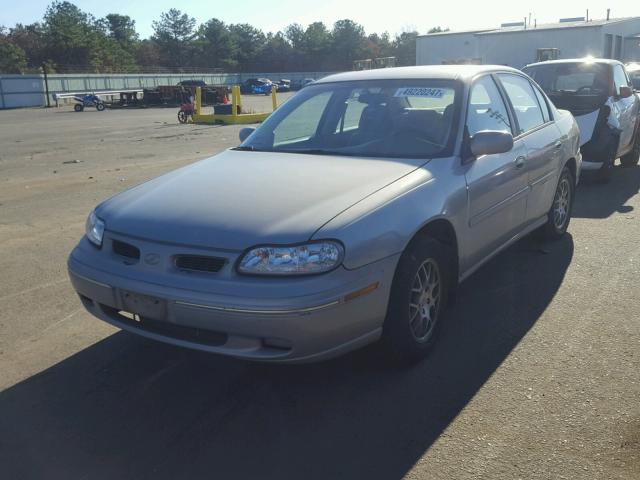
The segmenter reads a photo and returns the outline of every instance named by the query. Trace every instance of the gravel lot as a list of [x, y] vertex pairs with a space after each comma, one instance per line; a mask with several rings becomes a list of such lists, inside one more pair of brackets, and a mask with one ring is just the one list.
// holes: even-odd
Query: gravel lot
[[[319, 365], [281, 366], [250, 364], [159, 344], [121, 332], [85, 314], [66, 277], [66, 256], [83, 233], [86, 215], [98, 201], [128, 187], [237, 144], [238, 126], [177, 125], [175, 109], [159, 109], [76, 113], [56, 109], [0, 111], [0, 477], [8, 479], [286, 478], [315, 479], [640, 479], [640, 194], [640, 168], [615, 170], [610, 186], [580, 185], [569, 236], [554, 245], [526, 239], [499, 256], [464, 284], [435, 351], [425, 362], [409, 370], [389, 369], [371, 348]], [[258, 110], [268, 108], [270, 98], [247, 97], [244, 104]]]

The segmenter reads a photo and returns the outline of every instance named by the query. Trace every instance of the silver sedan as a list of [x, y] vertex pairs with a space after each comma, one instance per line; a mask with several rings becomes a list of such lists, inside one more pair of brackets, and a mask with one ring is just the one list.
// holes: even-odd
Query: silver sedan
[[299, 362], [326, 359], [376, 341], [395, 361], [412, 362], [425, 356], [436, 340], [443, 312], [457, 285], [504, 248], [536, 229], [549, 239], [560, 238], [567, 229], [581, 166], [578, 128], [570, 113], [556, 109], [536, 84], [518, 70], [494, 66], [435, 66], [386, 69], [333, 75], [309, 85], [274, 112], [259, 128], [241, 131], [241, 145], [118, 194], [98, 205], [88, 218], [86, 233], [68, 259], [70, 278], [86, 309], [98, 318], [136, 334], [177, 345], [254, 360]]

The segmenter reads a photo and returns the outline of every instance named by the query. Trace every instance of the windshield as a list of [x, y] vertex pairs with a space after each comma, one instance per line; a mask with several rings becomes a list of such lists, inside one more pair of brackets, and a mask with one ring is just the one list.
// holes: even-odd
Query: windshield
[[632, 83], [634, 90], [640, 90], [640, 69], [636, 70], [628, 71], [630, 79]]
[[548, 95], [568, 94], [577, 95], [603, 95], [608, 94], [610, 84], [606, 65], [595, 63], [582, 62], [578, 63], [562, 63], [531, 66], [524, 68], [524, 72], [534, 79]]
[[450, 155], [457, 85], [454, 81], [431, 80], [383, 80], [316, 84], [308, 86], [276, 110], [239, 148], [247, 150], [382, 157], [409, 157], [428, 158]]

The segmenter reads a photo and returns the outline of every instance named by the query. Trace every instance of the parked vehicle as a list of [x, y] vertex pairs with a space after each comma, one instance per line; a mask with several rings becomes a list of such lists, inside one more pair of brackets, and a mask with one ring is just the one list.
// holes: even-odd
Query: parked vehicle
[[633, 89], [637, 92], [640, 92], [640, 63], [633, 63], [625, 66], [630, 78]]
[[253, 93], [257, 93], [264, 94], [267, 89], [270, 94], [271, 92], [271, 86], [273, 83], [272, 81], [266, 78], [252, 78], [246, 80], [240, 85], [241, 93], [248, 94]]
[[586, 58], [588, 59], [560, 60], [537, 63], [526, 66], [523, 71], [531, 76], [545, 91], [556, 107], [568, 110], [575, 116], [581, 131], [580, 141], [585, 170], [595, 170], [601, 182], [609, 181], [615, 160], [620, 157], [622, 165], [627, 167], [637, 165], [640, 155], [640, 101], [633, 91], [631, 82], [623, 64], [615, 60]]
[[278, 92], [287, 92], [291, 90], [291, 80], [286, 79], [282, 79], [276, 83], [276, 85]]
[[305, 79], [293, 81], [291, 85], [291, 88], [295, 90], [299, 90], [312, 83], [316, 80], [312, 78], [303, 78]]
[[77, 112], [81, 112], [87, 107], [95, 107], [99, 111], [105, 110], [105, 104], [97, 95], [93, 94], [88, 94], [81, 96], [74, 96], [74, 100], [77, 102], [74, 106], [74, 110]]
[[425, 356], [436, 340], [443, 312], [457, 285], [500, 251], [536, 229], [550, 239], [560, 238], [567, 229], [581, 166], [578, 125], [570, 114], [556, 109], [529, 77], [507, 66], [434, 66], [352, 72], [330, 76], [311, 84], [276, 110], [258, 129], [242, 129], [240, 146], [142, 184], [102, 202], [89, 216], [85, 235], [68, 259], [70, 278], [88, 312], [120, 328], [167, 343], [254, 360], [289, 362], [314, 361], [338, 355], [378, 340], [392, 358], [409, 363]]

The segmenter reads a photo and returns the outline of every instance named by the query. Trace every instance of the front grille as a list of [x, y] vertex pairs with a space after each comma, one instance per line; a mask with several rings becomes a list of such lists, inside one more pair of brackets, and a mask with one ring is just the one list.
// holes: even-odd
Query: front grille
[[140, 256], [140, 249], [128, 243], [117, 240], [112, 240], [112, 246], [113, 252], [118, 255], [133, 259], [139, 260]]
[[175, 258], [175, 265], [178, 269], [191, 271], [206, 272], [217, 272], [227, 263], [225, 258], [207, 256], [191, 255], [177, 255]]

